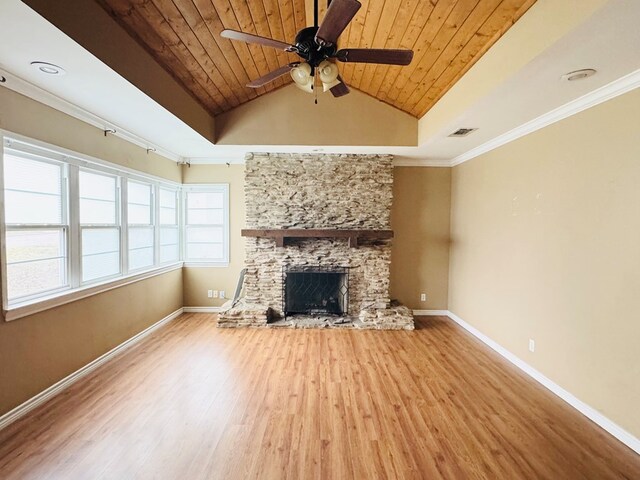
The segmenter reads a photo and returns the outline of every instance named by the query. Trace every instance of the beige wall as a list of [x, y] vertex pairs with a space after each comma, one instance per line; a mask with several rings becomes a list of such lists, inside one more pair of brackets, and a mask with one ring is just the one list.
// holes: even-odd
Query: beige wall
[[194, 165], [183, 167], [183, 178], [185, 184], [194, 183], [229, 183], [230, 231], [229, 239], [230, 247], [230, 262], [228, 267], [188, 267], [184, 269], [184, 306], [218, 306], [223, 304], [226, 300], [207, 298], [207, 290], [224, 290], [227, 298], [231, 298], [235, 290], [240, 272], [244, 265], [244, 240], [239, 231], [244, 228], [245, 214], [244, 185], [244, 165]]
[[[454, 168], [452, 180], [451, 251], [449, 297], [450, 310], [540, 371], [552, 380], [636, 436], [640, 436], [640, 144], [637, 128], [640, 115], [640, 88], [632, 92], [569, 118]], [[536, 341], [535, 354], [527, 351], [530, 337]]]
[[168, 273], [96, 295], [62, 306], [9, 322], [0, 322], [0, 411], [0, 415], [12, 409], [95, 359], [169, 314], [182, 307], [182, 270], [178, 269]]
[[[0, 416], [146, 328], [182, 306], [182, 271], [178, 269], [152, 278], [112, 290], [75, 302], [9, 322], [0, 321]], [[36, 139], [176, 181], [181, 181], [181, 169], [174, 163], [153, 154], [147, 155], [145, 150], [115, 137], [104, 137], [102, 131], [4, 88], [0, 88], [0, 127]]]
[[411, 116], [372, 97], [353, 89], [349, 95], [335, 99], [329, 92], [318, 95], [318, 105], [314, 104], [313, 96], [298, 89], [295, 85], [291, 84], [269, 94], [260, 97], [216, 117], [217, 142], [221, 145], [326, 145], [334, 146], [349, 145], [378, 146], [417, 146], [418, 120]]
[[8, 89], [0, 87], [0, 128], [77, 152], [168, 179], [177, 182], [181, 182], [181, 169], [176, 163], [154, 153], [147, 154], [146, 150], [112, 135], [105, 136], [103, 131]]
[[[391, 222], [394, 234], [391, 269], [391, 296], [412, 309], [426, 309], [447, 310], [448, 290], [450, 199], [451, 168], [420, 167], [394, 167], [393, 205]], [[427, 293], [427, 302], [420, 301], [420, 293]]]
[[[394, 201], [392, 215], [392, 226], [395, 232], [391, 270], [391, 295], [413, 309], [446, 309], [448, 283], [450, 170], [445, 168], [397, 167], [394, 170]], [[233, 295], [240, 270], [244, 267], [244, 240], [239, 234], [244, 225], [244, 165], [195, 165], [183, 168], [184, 183], [230, 183], [230, 267], [190, 267], [184, 269], [184, 306], [220, 306], [225, 300], [207, 298], [207, 290], [225, 290], [228, 298]], [[428, 302], [420, 302], [420, 295], [423, 291], [428, 294]]]

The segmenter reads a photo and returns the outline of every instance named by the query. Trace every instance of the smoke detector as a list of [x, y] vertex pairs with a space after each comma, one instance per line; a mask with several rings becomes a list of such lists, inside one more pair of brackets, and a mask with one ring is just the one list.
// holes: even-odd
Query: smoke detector
[[583, 69], [570, 72], [565, 74], [561, 76], [561, 80], [570, 82], [584, 79], [593, 76], [598, 71], [588, 68], [590, 69]]
[[479, 128], [460, 128], [449, 135], [447, 136], [452, 137], [464, 137], [470, 134], [478, 129]]

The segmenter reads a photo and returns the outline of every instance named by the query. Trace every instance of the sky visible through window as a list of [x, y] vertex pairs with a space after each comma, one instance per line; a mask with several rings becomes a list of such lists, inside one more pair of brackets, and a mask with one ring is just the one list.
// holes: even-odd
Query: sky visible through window
[[3, 152], [5, 245], [6, 255], [2, 263], [7, 275], [7, 303], [18, 308], [43, 298], [54, 297], [85, 286], [112, 281], [119, 277], [133, 275], [182, 260], [215, 264], [228, 262], [228, 186], [215, 184], [181, 188], [145, 176], [122, 171], [116, 166], [99, 164], [48, 148], [6, 139], [6, 147]]
[[9, 155], [4, 156], [5, 209], [5, 221], [7, 225], [6, 244], [6, 256], [8, 284], [7, 288], [9, 298], [18, 298], [63, 287], [67, 284], [66, 257], [66, 234], [68, 230], [63, 223], [63, 166]]

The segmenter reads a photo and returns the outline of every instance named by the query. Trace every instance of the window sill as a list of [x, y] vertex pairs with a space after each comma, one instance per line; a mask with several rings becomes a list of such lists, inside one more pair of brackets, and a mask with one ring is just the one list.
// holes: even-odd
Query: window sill
[[227, 267], [229, 266], [229, 262], [206, 262], [190, 261], [188, 262], [184, 262], [184, 267], [192, 268], [211, 267], [215, 268], [224, 267], [222, 268]]
[[117, 279], [72, 290], [68, 290], [48, 297], [41, 298], [29, 302], [13, 305], [3, 312], [5, 321], [11, 321], [91, 296], [127, 285], [172, 271], [184, 267], [182, 262], [176, 263], [145, 271]]

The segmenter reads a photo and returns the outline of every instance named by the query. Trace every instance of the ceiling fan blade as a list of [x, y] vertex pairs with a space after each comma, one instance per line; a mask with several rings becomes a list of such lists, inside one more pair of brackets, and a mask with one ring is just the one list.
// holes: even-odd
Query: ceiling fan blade
[[400, 65], [406, 66], [411, 63], [413, 56], [413, 50], [383, 49], [341, 49], [334, 55], [338, 60], [342, 62], [373, 63], [381, 64]]
[[268, 38], [233, 30], [225, 29], [220, 34], [221, 37], [233, 40], [262, 45], [286, 51], [296, 51], [296, 47], [287, 43]]
[[346, 95], [351, 92], [350, 91], [350, 90], [341, 77], [342, 76], [338, 76], [338, 81], [339, 79], [341, 83], [335, 86], [330, 89], [331, 92], [334, 97], [340, 97]]
[[259, 88], [283, 75], [287, 74], [290, 70], [299, 64], [298, 62], [294, 62], [287, 65], [281, 67], [261, 77], [250, 82], [245, 86], [252, 88]]
[[333, 0], [328, 7], [323, 20], [315, 36], [316, 40], [321, 44], [335, 44], [338, 38], [355, 15], [361, 6], [360, 2], [356, 0]]

